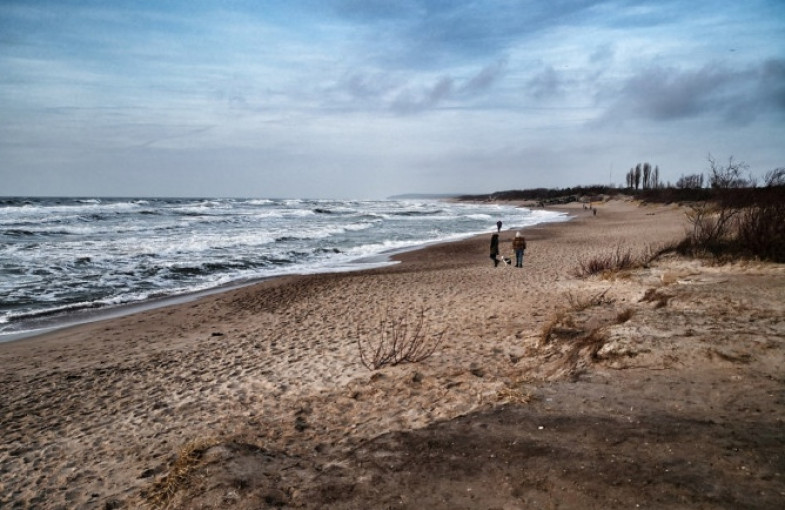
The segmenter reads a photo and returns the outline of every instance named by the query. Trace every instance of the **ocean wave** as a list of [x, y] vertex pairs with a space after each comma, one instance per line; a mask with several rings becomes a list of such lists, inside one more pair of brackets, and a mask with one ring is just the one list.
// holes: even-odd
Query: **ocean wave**
[[0, 302], [0, 320], [12, 313], [16, 321], [77, 310], [136, 302], [156, 297], [203, 290], [228, 283], [288, 274], [356, 269], [358, 262], [389, 252], [463, 237], [495, 229], [495, 221], [502, 220], [506, 227], [515, 228], [556, 218], [556, 212], [528, 210], [494, 204], [458, 204], [430, 201], [315, 200], [297, 199], [81, 199], [10, 199], [0, 206], [0, 270], [5, 280], [0, 281], [0, 294], [14, 296]]
[[31, 230], [17, 229], [7, 229], [2, 232], [2, 235], [13, 237], [17, 237], [34, 236], [35, 232]]

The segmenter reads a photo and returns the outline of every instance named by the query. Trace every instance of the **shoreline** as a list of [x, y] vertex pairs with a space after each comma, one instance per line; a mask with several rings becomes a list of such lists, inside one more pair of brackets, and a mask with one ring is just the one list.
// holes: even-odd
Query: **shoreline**
[[[435, 245], [456, 242], [482, 235], [480, 234], [466, 234], [452, 240], [428, 241], [404, 248], [395, 248], [375, 255], [362, 257], [350, 262], [342, 269], [334, 267], [326, 267], [318, 270], [255, 278], [231, 282], [207, 289], [191, 291], [180, 294], [156, 297], [140, 301], [107, 306], [87, 307], [68, 312], [55, 312], [27, 321], [21, 321], [20, 326], [29, 328], [0, 334], [0, 343], [15, 342], [53, 333], [57, 331], [91, 323], [104, 321], [166, 307], [186, 304], [212, 295], [256, 285], [273, 279], [320, 274], [335, 274], [347, 272], [359, 272], [379, 268], [398, 263], [395, 256], [412, 251], [419, 251]], [[531, 228], [543, 224], [570, 221], [571, 217], [568, 211], [557, 208], [550, 208], [566, 215], [568, 220], [547, 221], [523, 228]], [[524, 207], [521, 203], [516, 207]]]
[[[137, 508], [147, 506], [157, 487], [171, 483], [171, 507], [265, 508], [371, 508], [542, 507], [549, 501], [579, 508], [626, 508], [648, 501], [668, 505], [771, 507], [785, 495], [784, 448], [785, 401], [771, 397], [781, 393], [781, 369], [785, 358], [785, 267], [759, 264], [713, 266], [674, 257], [611, 277], [576, 278], [577, 262], [626, 246], [637, 253], [684, 236], [684, 214], [676, 207], [610, 201], [593, 217], [573, 207], [574, 220], [524, 228], [528, 246], [523, 269], [492, 264], [488, 257], [489, 234], [395, 255], [402, 263], [364, 271], [281, 277], [185, 303], [0, 344], [0, 410], [4, 442], [0, 447], [0, 506], [51, 508]], [[446, 331], [443, 344], [423, 361], [369, 371], [358, 359], [358, 342], [375, 338], [385, 317], [406, 318], [421, 310], [429, 332]], [[191, 452], [190, 465], [182, 476], [174, 469], [179, 452]], [[505, 230], [500, 237], [505, 255], [516, 231]]]

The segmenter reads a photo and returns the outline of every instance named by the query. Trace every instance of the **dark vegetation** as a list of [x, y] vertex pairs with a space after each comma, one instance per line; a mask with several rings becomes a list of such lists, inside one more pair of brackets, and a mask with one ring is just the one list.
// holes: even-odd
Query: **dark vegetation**
[[716, 191], [711, 200], [689, 204], [688, 218], [692, 229], [676, 249], [679, 253], [696, 256], [710, 255], [720, 259], [753, 258], [781, 263], [785, 262], [785, 186], [780, 185], [775, 187], [726, 189]]
[[[541, 207], [576, 202], [599, 202], [612, 198], [629, 197], [649, 203], [678, 204], [686, 207], [690, 230], [685, 239], [672, 249], [681, 254], [692, 256], [709, 256], [722, 260], [746, 258], [785, 263], [785, 168], [778, 168], [768, 172], [760, 183], [752, 177], [744, 177], [748, 166], [729, 157], [727, 164], [720, 164], [709, 154], [709, 170], [705, 179], [703, 174], [682, 175], [675, 185], [660, 183], [658, 168], [645, 163], [632, 168], [626, 177], [626, 187], [595, 185], [556, 189], [543, 188], [503, 191], [482, 195], [463, 195], [458, 200], [487, 201], [507, 200], [530, 201]], [[594, 274], [621, 265], [626, 266], [631, 263], [626, 253], [616, 253], [601, 261], [589, 261], [580, 271], [585, 274]]]
[[388, 365], [393, 366], [404, 363], [418, 363], [430, 357], [440, 345], [445, 335], [445, 330], [431, 335], [425, 323], [425, 310], [421, 309], [419, 314], [414, 318], [408, 317], [404, 314], [398, 317], [393, 317], [388, 310], [381, 321], [377, 330], [370, 335], [365, 335], [358, 331], [357, 342], [361, 363], [370, 370], [376, 370]]
[[644, 265], [644, 261], [634, 257], [631, 250], [617, 246], [615, 252], [608, 252], [602, 255], [579, 261], [579, 264], [573, 273], [577, 276], [582, 277], [609, 272], [616, 272], [628, 269], [632, 269]]

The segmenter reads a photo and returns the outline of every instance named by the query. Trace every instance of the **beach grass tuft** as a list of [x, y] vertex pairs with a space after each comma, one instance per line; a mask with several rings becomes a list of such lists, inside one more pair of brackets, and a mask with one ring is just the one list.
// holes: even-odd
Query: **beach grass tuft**
[[184, 444], [179, 450], [176, 458], [166, 476], [156, 481], [146, 495], [147, 500], [152, 508], [167, 508], [176, 493], [187, 485], [192, 474], [201, 464], [204, 453], [219, 442], [215, 439], [197, 439]]

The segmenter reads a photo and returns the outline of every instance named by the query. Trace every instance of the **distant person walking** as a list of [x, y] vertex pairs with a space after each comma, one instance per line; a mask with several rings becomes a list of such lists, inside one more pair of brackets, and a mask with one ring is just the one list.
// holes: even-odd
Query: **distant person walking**
[[499, 261], [497, 257], [499, 254], [499, 237], [498, 233], [494, 233], [491, 238], [490, 251], [490, 257], [494, 262], [494, 267], [498, 266]]
[[497, 232], [500, 232], [502, 227], [502, 221], [497, 221], [496, 225], [497, 227]]
[[526, 243], [525, 239], [520, 232], [516, 232], [516, 234], [512, 242], [512, 247], [515, 253], [516, 257], [516, 266], [514, 267], [522, 268], [523, 258], [526, 247]]

